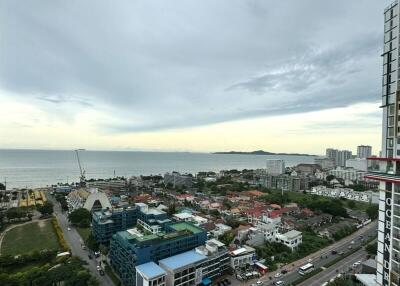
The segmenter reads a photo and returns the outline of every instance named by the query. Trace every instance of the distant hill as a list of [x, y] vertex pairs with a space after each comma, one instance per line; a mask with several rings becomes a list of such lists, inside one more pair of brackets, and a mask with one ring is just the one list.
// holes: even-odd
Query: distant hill
[[294, 153], [276, 153], [260, 150], [256, 150], [258, 151], [245, 152], [241, 151], [237, 151], [219, 152], [215, 152], [212, 154], [225, 154], [242, 155], [282, 155], [305, 156], [317, 156], [315, 155], [308, 154]]

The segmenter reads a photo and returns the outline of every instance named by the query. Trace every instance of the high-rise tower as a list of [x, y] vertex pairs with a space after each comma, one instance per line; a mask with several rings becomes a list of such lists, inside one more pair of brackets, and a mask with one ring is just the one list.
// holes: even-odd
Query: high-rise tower
[[377, 273], [377, 285], [399, 286], [400, 276], [400, 106], [399, 65], [399, 2], [397, 0], [384, 10], [384, 46], [382, 55], [383, 59], [382, 102], [383, 119], [382, 124], [382, 148], [381, 157], [370, 158], [371, 162], [368, 174], [366, 178], [378, 180], [380, 193], [379, 211], [378, 234]]

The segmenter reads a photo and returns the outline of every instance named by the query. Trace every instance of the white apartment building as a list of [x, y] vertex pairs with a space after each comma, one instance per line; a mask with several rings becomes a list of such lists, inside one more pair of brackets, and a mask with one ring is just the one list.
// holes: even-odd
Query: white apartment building
[[287, 232], [282, 234], [277, 234], [276, 237], [276, 242], [279, 242], [285, 245], [290, 248], [291, 248], [292, 251], [296, 249], [302, 242], [302, 233], [296, 230], [291, 230]]
[[368, 167], [368, 162], [366, 158], [357, 158], [353, 159], [348, 159], [346, 162], [346, 167], [349, 168], [354, 168], [355, 170], [362, 171], [366, 172]]
[[238, 249], [234, 250], [230, 252], [231, 259], [230, 261], [232, 270], [242, 266], [249, 265], [254, 265], [255, 249], [249, 246], [245, 245], [244, 246]]
[[367, 145], [361, 145], [357, 146], [357, 158], [360, 158], [365, 159], [369, 157], [371, 157], [372, 153], [372, 147]]
[[353, 181], [360, 180], [364, 180], [364, 176], [366, 175], [366, 172], [355, 170], [357, 169], [351, 168], [347, 168], [337, 167], [336, 169], [330, 170], [329, 169], [328, 174], [344, 180], [349, 180]]
[[343, 150], [338, 152], [338, 166], [344, 167], [346, 165], [346, 161], [352, 158], [352, 152], [347, 150]]
[[319, 157], [314, 159], [314, 163], [320, 165], [322, 169], [331, 169], [335, 167], [335, 163], [333, 159], [325, 157]]
[[285, 173], [285, 161], [280, 159], [270, 159], [266, 160], [266, 173], [270, 175], [280, 175]]
[[353, 189], [347, 188], [328, 188], [325, 186], [320, 185], [322, 186], [316, 186], [311, 189], [310, 193], [315, 195], [336, 198], [345, 198], [351, 200], [363, 202], [370, 202], [376, 204], [378, 204], [379, 196], [379, 194], [371, 191], [361, 192], [354, 191]]
[[153, 262], [149, 262], [144, 264], [143, 264], [136, 267], [136, 286], [166, 286], [166, 272], [159, 266], [155, 263]]

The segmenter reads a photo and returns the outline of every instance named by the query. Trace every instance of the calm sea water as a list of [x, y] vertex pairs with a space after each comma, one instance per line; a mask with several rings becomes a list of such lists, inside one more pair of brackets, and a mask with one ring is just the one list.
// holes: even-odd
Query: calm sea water
[[[115, 175], [129, 177], [133, 175], [139, 175], [162, 174], [173, 171], [195, 173], [201, 171], [217, 171], [227, 169], [246, 169], [264, 168], [266, 164], [266, 159], [277, 158], [285, 160], [287, 166], [292, 166], [301, 163], [313, 163], [314, 157], [308, 156], [296, 156], [228, 155], [222, 154], [171, 152], [91, 151], [81, 151], [80, 156], [82, 165], [86, 171], [86, 178], [109, 178]], [[74, 151], [25, 150], [0, 150], [0, 181], [7, 180], [7, 188], [18, 187], [37, 187], [55, 184], [59, 182], [75, 182], [79, 180], [79, 169]]]

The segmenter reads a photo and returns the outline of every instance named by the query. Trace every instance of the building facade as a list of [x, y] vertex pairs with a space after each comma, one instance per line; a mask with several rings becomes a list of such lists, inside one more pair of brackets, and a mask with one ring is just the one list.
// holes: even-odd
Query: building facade
[[270, 159], [266, 160], [266, 173], [272, 175], [280, 175], [285, 173], [285, 161], [280, 159]]
[[138, 224], [144, 229], [152, 233], [157, 233], [163, 231], [166, 224], [171, 222], [166, 212], [160, 210], [155, 208], [149, 208], [145, 203], [136, 203], [135, 206], [125, 207], [127, 208], [107, 209], [95, 212], [92, 215], [92, 234], [97, 242], [103, 244], [108, 245], [111, 238], [116, 232], [126, 230], [133, 227]]
[[349, 168], [354, 168], [355, 170], [362, 171], [367, 171], [368, 163], [368, 162], [366, 158], [357, 158], [353, 159], [348, 159], [346, 162], [346, 167]]
[[376, 180], [380, 182], [379, 188], [380, 192], [378, 229], [378, 242], [377, 265], [376, 279], [377, 285], [385, 286], [400, 285], [400, 121], [400, 90], [398, 86], [399, 58], [399, 2], [395, 1], [388, 7], [384, 11], [384, 42], [383, 55], [382, 104], [383, 117], [382, 124], [382, 146], [381, 157], [370, 158], [371, 162], [378, 162], [378, 165], [371, 164], [367, 178]]
[[118, 275], [125, 286], [136, 286], [136, 266], [153, 261], [157, 263], [160, 260], [188, 251], [205, 244], [207, 236], [207, 234], [204, 230], [186, 222], [166, 224], [165, 231], [154, 234], [140, 233], [134, 229], [118, 232], [112, 236], [109, 253], [110, 264]]
[[371, 157], [372, 153], [372, 147], [367, 145], [360, 145], [358, 146], [357, 147], [357, 158], [365, 159], [369, 157]]

